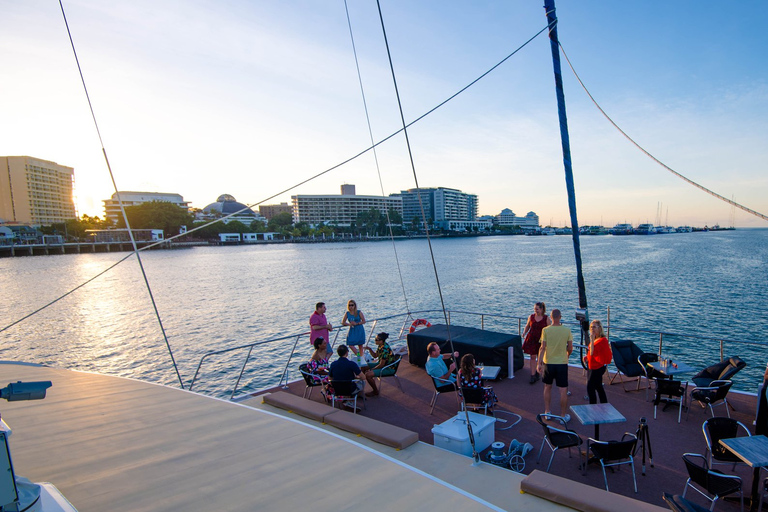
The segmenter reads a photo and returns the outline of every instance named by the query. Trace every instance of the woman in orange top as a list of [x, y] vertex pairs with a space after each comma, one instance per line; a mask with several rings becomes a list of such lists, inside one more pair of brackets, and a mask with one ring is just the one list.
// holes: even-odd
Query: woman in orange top
[[612, 354], [609, 342], [605, 336], [601, 322], [598, 320], [593, 320], [590, 325], [590, 343], [588, 348], [588, 352], [584, 359], [588, 369], [587, 391], [590, 404], [596, 404], [598, 395], [601, 403], [607, 403], [607, 397], [603, 385], [603, 375], [605, 374], [607, 366], [612, 361]]

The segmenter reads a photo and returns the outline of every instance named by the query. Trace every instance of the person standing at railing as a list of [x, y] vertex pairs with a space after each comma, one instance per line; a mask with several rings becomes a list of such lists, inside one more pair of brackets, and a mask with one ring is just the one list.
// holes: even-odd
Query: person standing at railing
[[570, 416], [567, 412], [568, 406], [568, 397], [567, 393], [568, 383], [568, 360], [573, 350], [573, 338], [571, 330], [561, 324], [561, 311], [553, 308], [552, 315], [552, 325], [544, 328], [542, 332], [537, 371], [543, 374], [545, 413], [551, 415], [551, 399], [553, 382], [557, 385], [560, 397], [561, 415], [566, 422], [570, 421]]
[[608, 365], [612, 359], [612, 354], [609, 342], [605, 336], [602, 324], [599, 320], [593, 320], [590, 324], [590, 343], [588, 347], [588, 352], [584, 359], [588, 369], [587, 392], [590, 404], [596, 404], [598, 396], [601, 403], [607, 403], [607, 397], [603, 385], [603, 377], [606, 371]]
[[546, 314], [546, 307], [544, 302], [536, 302], [534, 306], [534, 314], [530, 315], [524, 329], [523, 334], [524, 343], [522, 347], [524, 353], [529, 354], [530, 358], [530, 371], [531, 375], [529, 384], [533, 384], [540, 379], [540, 375], [537, 369], [537, 358], [541, 345], [540, 341], [542, 330], [553, 322]]
[[314, 344], [315, 339], [321, 337], [330, 343], [330, 333], [333, 329], [331, 324], [327, 320], [325, 315], [326, 307], [324, 302], [317, 302], [315, 310], [310, 317], [309, 322], [311, 331], [310, 334], [310, 344]]
[[363, 326], [366, 321], [363, 312], [358, 310], [355, 300], [349, 300], [347, 310], [344, 315], [341, 322], [343, 326], [349, 326], [347, 338], [347, 344], [349, 347], [358, 358], [358, 364], [364, 353], [362, 347], [366, 341], [365, 336], [365, 329]]

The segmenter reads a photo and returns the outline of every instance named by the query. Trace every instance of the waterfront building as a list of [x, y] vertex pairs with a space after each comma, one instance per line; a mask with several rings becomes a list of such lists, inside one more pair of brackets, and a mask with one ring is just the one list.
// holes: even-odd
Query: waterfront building
[[472, 222], [477, 220], [478, 206], [478, 197], [474, 194], [468, 194], [456, 189], [439, 187], [433, 188], [408, 189], [392, 196], [403, 198], [403, 220], [405, 224], [413, 224], [415, 218], [419, 223], [423, 222], [421, 208], [423, 206], [427, 222], [431, 222], [437, 227], [450, 230], [451, 223], [448, 221], [455, 221]]
[[164, 231], [161, 229], [131, 229], [131, 234], [125, 227], [121, 229], [108, 229], [104, 230], [98, 229], [91, 229], [85, 231], [91, 242], [100, 243], [130, 242], [132, 232], [134, 241], [160, 241], [164, 240]]
[[516, 216], [514, 212], [508, 208], [504, 208], [495, 218], [495, 222], [497, 226], [519, 226], [524, 229], [535, 229], [539, 228], [539, 217], [535, 212], [531, 211], [529, 212], [523, 217]]
[[217, 198], [216, 202], [210, 204], [203, 208], [203, 213], [198, 217], [204, 220], [208, 220], [223, 216], [230, 216], [223, 220], [224, 224], [237, 220], [249, 226], [254, 220], [266, 221], [263, 217], [255, 212], [247, 206], [239, 202], [230, 194], [222, 194]]
[[64, 222], [69, 219], [77, 219], [77, 214], [74, 198], [74, 169], [54, 162], [28, 156], [0, 156], [0, 221], [9, 222], [25, 223], [36, 226], [48, 225]]
[[103, 200], [105, 213], [105, 219], [110, 220], [115, 225], [118, 219], [122, 217], [120, 206], [120, 200], [124, 207], [140, 205], [147, 202], [158, 201], [169, 202], [175, 204], [181, 208], [187, 213], [189, 209], [189, 202], [185, 201], [180, 194], [172, 193], [149, 192], [127, 191], [119, 191], [112, 195], [110, 199]]
[[305, 222], [312, 226], [316, 226], [321, 223], [342, 226], [350, 226], [356, 219], [358, 214], [364, 212], [375, 209], [383, 213], [391, 209], [402, 215], [402, 198], [394, 196], [379, 196], [355, 195], [355, 185], [342, 185], [342, 195], [300, 195], [292, 196], [292, 214], [294, 223]]
[[271, 220], [275, 216], [282, 213], [287, 213], [292, 215], [292, 206], [287, 203], [283, 202], [278, 205], [259, 205], [259, 214], [267, 220]]

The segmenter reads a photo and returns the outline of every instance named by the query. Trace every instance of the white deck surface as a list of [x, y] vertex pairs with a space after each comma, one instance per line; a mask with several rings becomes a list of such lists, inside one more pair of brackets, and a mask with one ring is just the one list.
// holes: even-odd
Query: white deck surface
[[[52, 380], [53, 385], [44, 401], [0, 402], [0, 413], [13, 430], [10, 442], [15, 472], [36, 482], [52, 482], [79, 511], [133, 511], [366, 510], [373, 507], [385, 510], [493, 510], [495, 505], [507, 510], [564, 510], [558, 505], [519, 493], [520, 475], [487, 465], [471, 468], [469, 459], [422, 443], [398, 452], [385, 447], [367, 448], [365, 442], [328, 427], [319, 428], [276, 414], [171, 388], [120, 378], [33, 366], [2, 363], [0, 367], [0, 387], [16, 381]], [[470, 489], [489, 502], [474, 498], [450, 484]]]

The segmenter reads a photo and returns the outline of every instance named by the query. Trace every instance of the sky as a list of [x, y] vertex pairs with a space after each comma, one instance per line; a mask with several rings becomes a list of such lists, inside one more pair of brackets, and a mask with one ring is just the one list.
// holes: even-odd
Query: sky
[[[99, 141], [58, 3], [52, 0], [0, 0], [0, 155], [29, 155], [75, 168], [78, 213], [103, 216], [103, 202], [115, 192], [102, 151], [103, 144], [119, 190], [180, 193], [193, 207], [202, 208], [226, 192], [245, 204], [289, 202], [294, 194], [339, 194], [341, 184], [356, 184], [357, 195], [384, 195], [415, 187], [450, 187], [479, 196], [479, 214], [494, 215], [508, 207], [520, 216], [534, 210], [543, 225], [570, 225], [550, 45], [545, 32], [472, 87], [408, 129], [408, 145], [402, 133], [351, 162], [299, 186], [295, 186], [370, 147], [372, 134], [376, 142], [402, 128], [398, 95], [406, 122], [411, 122], [481, 75], [547, 26], [542, 0], [497, 2], [381, 0], [381, 11], [395, 75], [393, 79], [376, 2], [347, 0], [361, 77], [359, 81], [343, 0], [270, 1], [256, 0], [103, 2], [92, 0], [62, 0], [101, 137]], [[677, 172], [760, 213], [768, 214], [768, 71], [763, 63], [767, 42], [768, 1], [756, 0], [734, 3], [711, 0], [641, 1], [559, 0], [557, 6], [559, 40], [583, 82], [607, 114], [641, 146]], [[643, 154], [612, 127], [590, 100], [563, 59], [563, 75], [579, 225], [653, 222], [668, 225], [768, 227], [766, 221], [736, 209], [682, 181]]]

